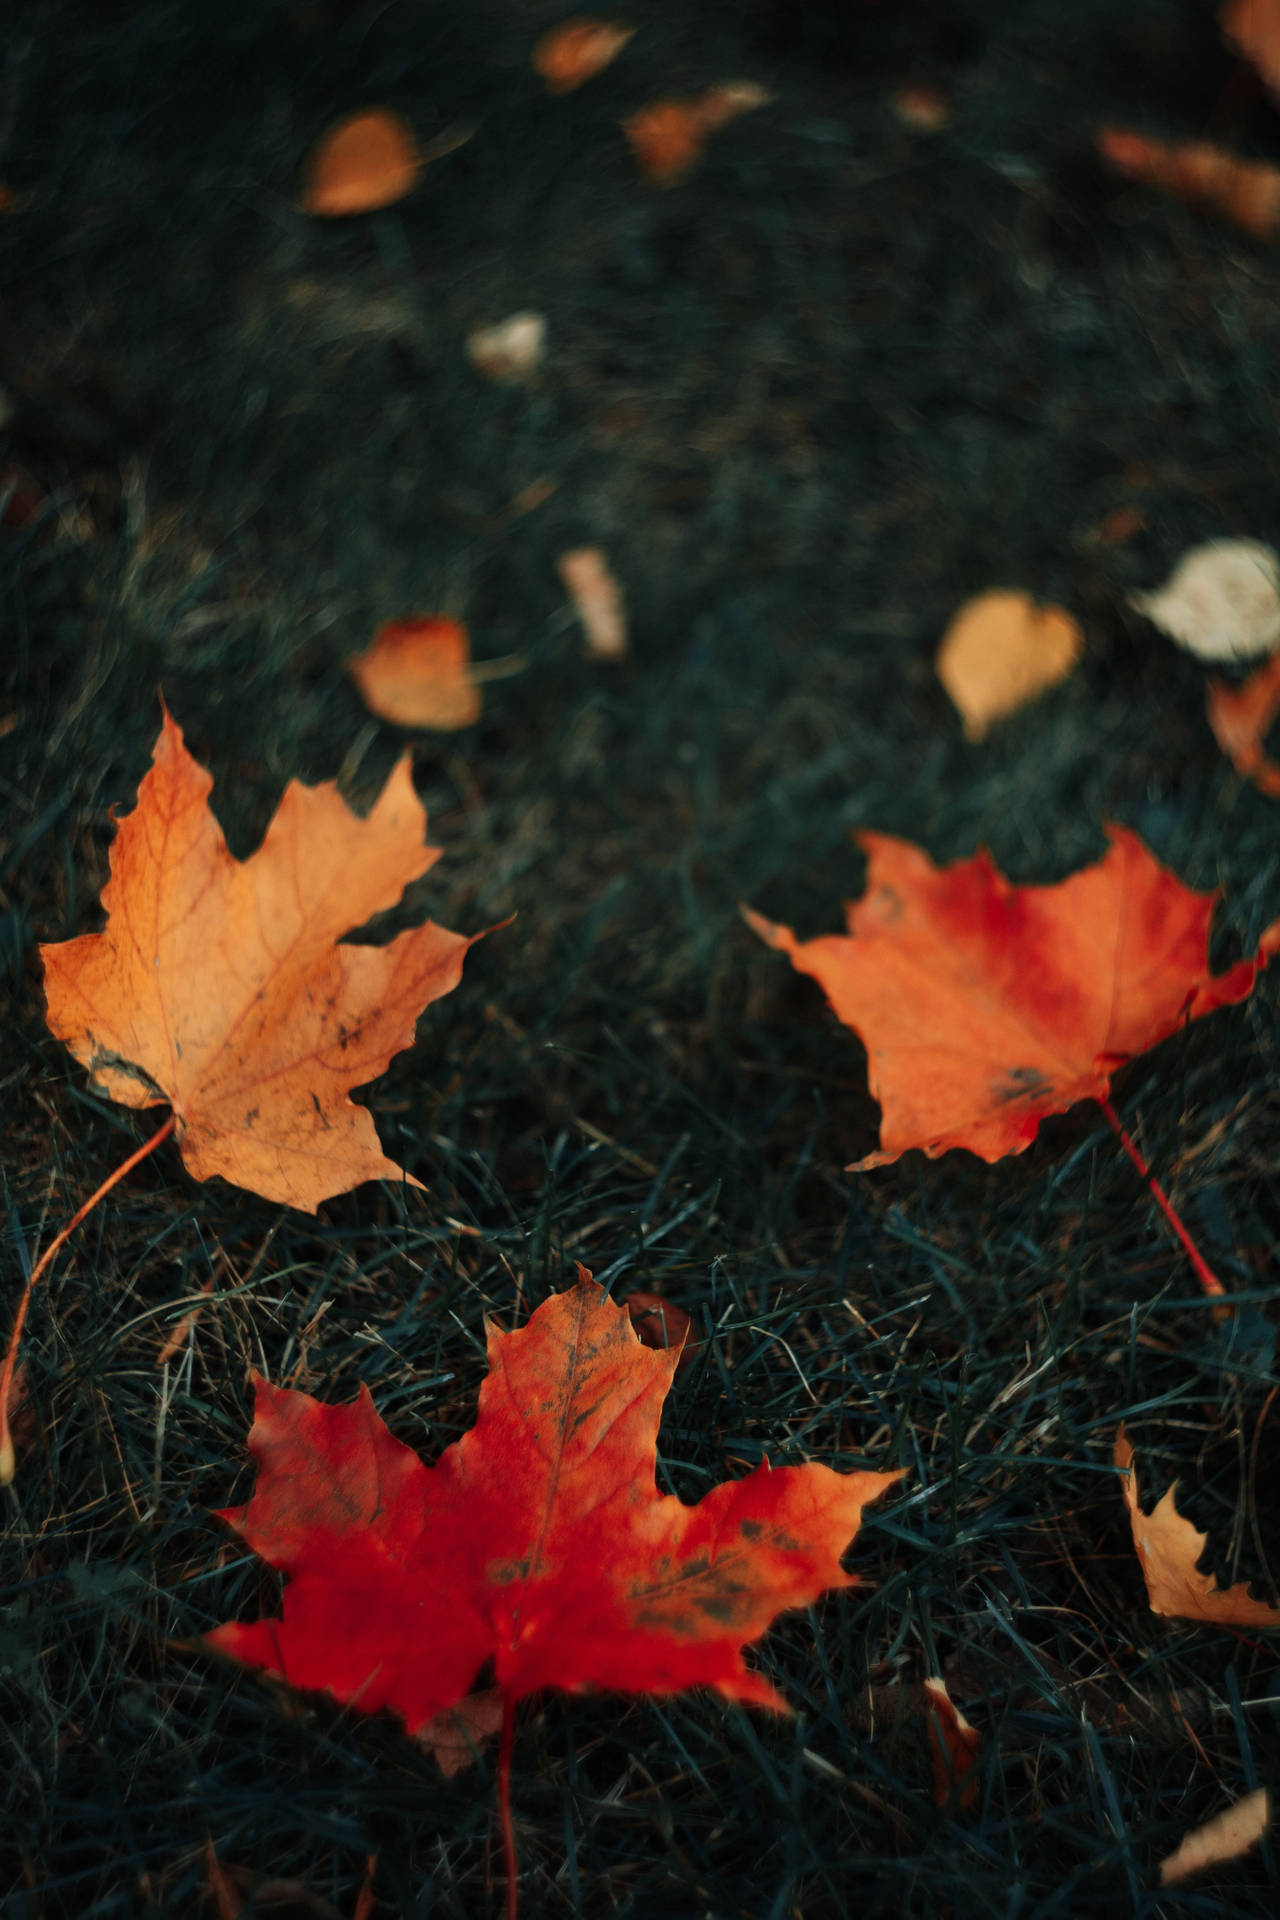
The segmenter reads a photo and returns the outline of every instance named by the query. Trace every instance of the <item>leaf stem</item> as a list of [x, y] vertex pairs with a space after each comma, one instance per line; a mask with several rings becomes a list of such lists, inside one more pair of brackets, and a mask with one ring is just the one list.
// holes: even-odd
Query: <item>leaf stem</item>
[[172, 1135], [175, 1127], [175, 1116], [172, 1111], [160, 1128], [115, 1169], [83, 1204], [38, 1259], [28, 1279], [16, 1313], [0, 1376], [0, 1487], [10, 1485], [15, 1473], [15, 1455], [10, 1426], [10, 1395], [19, 1347], [33, 1291], [67, 1241], [88, 1215], [117, 1183]]
[[1107, 1099], [1099, 1098], [1098, 1103], [1134, 1167], [1147, 1184], [1152, 1195], [1186, 1253], [1205, 1294], [1211, 1297], [1223, 1297], [1227, 1292], [1193, 1242], [1183, 1222], [1139, 1151], [1115, 1110]]
[[518, 1863], [511, 1805], [511, 1770], [514, 1728], [515, 1702], [511, 1691], [503, 1690], [503, 1715], [497, 1771], [497, 1789], [506, 1881], [505, 1920], [518, 1920]]

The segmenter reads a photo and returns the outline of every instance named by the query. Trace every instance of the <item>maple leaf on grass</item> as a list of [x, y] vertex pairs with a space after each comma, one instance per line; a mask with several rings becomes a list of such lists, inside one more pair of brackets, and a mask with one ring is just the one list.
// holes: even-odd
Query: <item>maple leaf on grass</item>
[[1015, 886], [1003, 877], [985, 851], [941, 869], [912, 843], [872, 831], [854, 836], [869, 858], [866, 895], [846, 908], [848, 932], [801, 942], [791, 930], [744, 909], [751, 928], [821, 984], [835, 1013], [867, 1046], [871, 1092], [882, 1107], [881, 1147], [850, 1170], [889, 1165], [913, 1147], [932, 1157], [961, 1146], [990, 1162], [1028, 1147], [1045, 1118], [1089, 1097], [1099, 1102], [1187, 1250], [1207, 1291], [1222, 1293], [1108, 1102], [1112, 1073], [1192, 1020], [1247, 998], [1261, 969], [1280, 946], [1280, 920], [1264, 933], [1257, 955], [1213, 976], [1206, 948], [1216, 896], [1186, 889], [1127, 828], [1111, 826], [1105, 858], [1052, 886]]
[[547, 1687], [665, 1694], [703, 1684], [728, 1699], [786, 1711], [781, 1695], [742, 1659], [743, 1646], [761, 1637], [777, 1614], [856, 1583], [839, 1565], [866, 1506], [902, 1476], [896, 1472], [840, 1474], [819, 1464], [771, 1470], [766, 1463], [739, 1481], [721, 1483], [692, 1508], [656, 1489], [656, 1435], [679, 1355], [643, 1346], [627, 1316], [580, 1267], [578, 1284], [544, 1302], [518, 1332], [488, 1331], [489, 1366], [473, 1428], [429, 1467], [388, 1432], [365, 1388], [353, 1404], [335, 1407], [258, 1380], [250, 1445], [259, 1473], [250, 1502], [221, 1516], [286, 1580], [281, 1618], [219, 1627], [204, 1644], [301, 1688], [321, 1690], [368, 1713], [390, 1707], [415, 1734], [462, 1701], [489, 1660], [504, 1699], [503, 1766], [508, 1768], [515, 1703]]
[[1196, 1569], [1208, 1539], [1175, 1508], [1176, 1483], [1170, 1487], [1150, 1515], [1143, 1513], [1140, 1503], [1133, 1449], [1122, 1424], [1115, 1443], [1114, 1464], [1125, 1476], [1123, 1490], [1136, 1550], [1143, 1569], [1151, 1610], [1163, 1616], [1197, 1620], [1225, 1627], [1280, 1628], [1280, 1611], [1252, 1597], [1245, 1582], [1222, 1590], [1212, 1575]]
[[1236, 688], [1221, 680], [1211, 680], [1206, 693], [1207, 713], [1214, 737], [1239, 774], [1253, 782], [1267, 796], [1280, 799], [1280, 766], [1266, 751], [1266, 738], [1280, 713], [1280, 652], [1276, 653]]

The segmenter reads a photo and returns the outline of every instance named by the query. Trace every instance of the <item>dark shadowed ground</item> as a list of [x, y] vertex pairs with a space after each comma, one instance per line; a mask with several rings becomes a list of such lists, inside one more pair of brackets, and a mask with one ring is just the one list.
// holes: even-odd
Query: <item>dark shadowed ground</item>
[[[1221, 759], [1203, 718], [1204, 672], [1126, 606], [1200, 539], [1280, 535], [1280, 253], [1103, 173], [1090, 144], [1102, 120], [1280, 159], [1280, 116], [1193, 0], [643, 4], [627, 53], [577, 94], [549, 100], [527, 59], [555, 6], [304, 0], [17, 0], [0, 20], [0, 355], [0, 732], [4, 1289], [149, 1124], [102, 1100], [45, 1028], [35, 944], [98, 927], [112, 808], [130, 806], [167, 701], [205, 765], [232, 848], [249, 853], [293, 775], [372, 797], [404, 742], [365, 713], [342, 664], [387, 617], [443, 609], [469, 621], [478, 657], [522, 656], [470, 731], [415, 740], [414, 769], [443, 856], [410, 904], [467, 931], [511, 915], [367, 1098], [386, 1146], [430, 1191], [365, 1186], [308, 1217], [187, 1176], [168, 1147], [95, 1213], [34, 1308], [27, 1351], [33, 1423], [5, 1510], [2, 1911], [15, 1920], [201, 1914], [208, 1840], [260, 1912], [351, 1915], [369, 1854], [380, 1914], [476, 1920], [502, 1901], [490, 1757], [449, 1783], [394, 1724], [287, 1697], [182, 1646], [219, 1621], [276, 1610], [279, 1585], [209, 1514], [248, 1495], [249, 1368], [336, 1401], [366, 1383], [395, 1433], [432, 1459], [473, 1420], [486, 1313], [511, 1327], [584, 1260], [615, 1293], [656, 1287], [697, 1317], [705, 1343], [671, 1395], [662, 1435], [664, 1484], [689, 1500], [761, 1459], [911, 1469], [849, 1557], [865, 1585], [781, 1622], [754, 1655], [797, 1709], [780, 1721], [691, 1694], [664, 1701], [547, 1696], [521, 1714], [514, 1774], [525, 1917], [1208, 1916], [1275, 1912], [1271, 1853], [1163, 1895], [1153, 1869], [1186, 1830], [1277, 1772], [1279, 1687], [1268, 1643], [1152, 1616], [1109, 1459], [1124, 1417], [1153, 1499], [1174, 1477], [1223, 1580], [1279, 1575], [1277, 982], [1129, 1067], [1115, 1101], [1243, 1312], [1220, 1326], [1096, 1111], [1051, 1120], [1027, 1154], [989, 1168], [963, 1153], [847, 1175], [877, 1137], [861, 1047], [737, 915], [743, 899], [808, 935], [835, 929], [864, 872], [849, 830], [883, 828], [955, 859], [985, 843], [1014, 880], [1052, 882], [1102, 853], [1104, 820], [1128, 823], [1188, 885], [1224, 889], [1214, 957], [1237, 956], [1280, 911], [1280, 813]], [[967, 744], [931, 667], [949, 613], [985, 587], [1015, 586], [1073, 609], [1087, 633], [1082, 670], [979, 747]], [[424, 139], [475, 127], [400, 206], [328, 225], [297, 210], [299, 165], [331, 119], [367, 103], [398, 107]], [[617, 122], [657, 95], [746, 76], [774, 101], [719, 135], [699, 172], [665, 192], [640, 179]], [[632, 660], [588, 662], [554, 561], [584, 541], [605, 547], [631, 609]], [[971, 1811], [936, 1809], [918, 1684], [939, 1672], [984, 1738]], [[529, 306], [548, 315], [548, 363], [530, 389], [486, 384], [465, 360], [467, 331]], [[933, 136], [900, 125], [889, 98], [908, 79], [941, 85], [952, 116]], [[167, 1365], [156, 1354], [198, 1295], [204, 1313]], [[280, 1878], [304, 1884], [280, 1906], [253, 1891]]]

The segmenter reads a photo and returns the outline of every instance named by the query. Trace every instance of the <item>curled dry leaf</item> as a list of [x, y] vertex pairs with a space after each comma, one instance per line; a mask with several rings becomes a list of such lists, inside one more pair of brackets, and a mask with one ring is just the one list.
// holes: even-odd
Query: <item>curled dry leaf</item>
[[513, 314], [503, 321], [471, 332], [466, 339], [467, 354], [473, 365], [488, 378], [514, 384], [529, 379], [540, 367], [545, 356], [546, 328], [545, 316], [537, 311], [525, 310]]
[[1025, 592], [992, 591], [970, 600], [954, 616], [941, 642], [935, 664], [940, 680], [962, 717], [967, 739], [981, 741], [991, 726], [1068, 676], [1079, 660], [1083, 644], [1080, 628], [1068, 613], [1058, 607], [1038, 607]]
[[1209, 142], [1164, 143], [1130, 130], [1108, 128], [1100, 130], [1096, 141], [1102, 158], [1117, 172], [1222, 215], [1256, 237], [1269, 240], [1280, 230], [1280, 169], [1266, 163], [1247, 161]]
[[660, 1350], [673, 1350], [677, 1355], [677, 1371], [683, 1370], [695, 1358], [700, 1342], [696, 1326], [691, 1316], [682, 1308], [662, 1295], [653, 1291], [637, 1290], [626, 1297], [622, 1304], [626, 1307], [633, 1326], [644, 1345]]
[[846, 906], [848, 933], [799, 942], [792, 931], [746, 910], [747, 924], [821, 984], [838, 1019], [857, 1033], [867, 1047], [871, 1093], [882, 1104], [881, 1150], [856, 1163], [855, 1171], [888, 1164], [913, 1147], [932, 1157], [961, 1146], [989, 1161], [1026, 1149], [1045, 1118], [1089, 1097], [1104, 1102], [1116, 1070], [1192, 1020], [1247, 998], [1266, 961], [1280, 948], [1280, 920], [1264, 933], [1257, 955], [1216, 976], [1209, 971], [1208, 932], [1217, 896], [1186, 889], [1127, 828], [1111, 826], [1106, 857], [1053, 886], [1013, 886], [984, 852], [940, 869], [912, 843], [869, 831], [854, 836], [869, 858], [864, 899]]
[[1113, 1456], [1115, 1464], [1124, 1474], [1123, 1494], [1130, 1518], [1134, 1542], [1146, 1582], [1151, 1610], [1163, 1616], [1197, 1620], [1220, 1626], [1242, 1628], [1280, 1628], [1280, 1610], [1252, 1597], [1245, 1582], [1222, 1590], [1212, 1575], [1196, 1569], [1208, 1538], [1176, 1511], [1176, 1483], [1169, 1488], [1149, 1517], [1141, 1509], [1132, 1447], [1122, 1425], [1118, 1432]]
[[1149, 593], [1131, 594], [1129, 603], [1181, 646], [1203, 660], [1222, 661], [1255, 658], [1280, 648], [1280, 557], [1272, 547], [1255, 540], [1214, 540], [1187, 551], [1163, 587]]
[[1245, 1796], [1204, 1825], [1187, 1834], [1177, 1849], [1160, 1864], [1159, 1877], [1161, 1886], [1175, 1885], [1208, 1867], [1228, 1862], [1240, 1857], [1261, 1840], [1270, 1822], [1270, 1800], [1266, 1789], [1260, 1788]]
[[455, 731], [474, 724], [481, 714], [482, 696], [472, 677], [467, 627], [446, 616], [418, 616], [383, 624], [364, 653], [349, 658], [348, 667], [369, 710], [401, 727]]
[[710, 135], [741, 114], [767, 104], [772, 96], [755, 82], [743, 81], [719, 84], [692, 100], [660, 100], [642, 109], [621, 124], [643, 173], [660, 185], [674, 184], [696, 164]]
[[533, 67], [545, 81], [550, 92], [561, 93], [574, 90], [613, 61], [636, 31], [617, 22], [591, 19], [570, 19], [548, 32], [536, 43], [532, 56]]
[[1237, 771], [1270, 797], [1280, 798], [1280, 766], [1265, 753], [1266, 737], [1280, 714], [1280, 652], [1275, 653], [1239, 689], [1217, 680], [1211, 681], [1207, 690], [1207, 715], [1216, 740]]
[[628, 652], [628, 637], [626, 617], [621, 590], [609, 567], [603, 551], [597, 547], [583, 547], [563, 553], [557, 561], [558, 570], [584, 628], [587, 656], [594, 659], [615, 661], [625, 658]]
[[1224, 35], [1253, 66], [1270, 90], [1280, 100], [1280, 0], [1226, 0], [1221, 13], [1221, 24]]
[[471, 940], [429, 921], [380, 947], [339, 942], [398, 901], [406, 886], [433, 866], [439, 851], [424, 844], [426, 820], [404, 756], [366, 817], [354, 814], [331, 781], [312, 787], [291, 781], [257, 851], [245, 862], [233, 858], [207, 801], [213, 780], [185, 749], [181, 731], [167, 712], [136, 807], [118, 823], [103, 900], [108, 918], [103, 932], [41, 947], [50, 1029], [88, 1070], [98, 1091], [131, 1108], [171, 1104], [182, 1160], [198, 1181], [217, 1174], [266, 1198], [314, 1212], [320, 1201], [374, 1178], [420, 1183], [383, 1155], [371, 1114], [348, 1096], [382, 1074], [394, 1055], [413, 1044], [417, 1018], [426, 1005], [456, 987]]
[[703, 1684], [727, 1699], [787, 1710], [775, 1688], [742, 1657], [780, 1612], [857, 1583], [840, 1565], [866, 1507], [902, 1476], [896, 1473], [839, 1473], [819, 1464], [754, 1472], [714, 1487], [693, 1507], [656, 1489], [656, 1437], [677, 1356], [644, 1348], [625, 1314], [581, 1268], [577, 1285], [545, 1301], [516, 1333], [488, 1329], [489, 1364], [473, 1428], [429, 1467], [388, 1432], [365, 1388], [349, 1406], [331, 1406], [258, 1380], [250, 1445], [259, 1473], [249, 1505], [222, 1515], [251, 1548], [286, 1576], [281, 1618], [220, 1627], [206, 1638], [210, 1648], [305, 1689], [321, 1690], [368, 1713], [390, 1707], [414, 1734], [465, 1699], [486, 1663], [510, 1704], [546, 1688], [664, 1694]]
[[421, 163], [412, 131], [402, 117], [386, 109], [374, 109], [350, 115], [330, 128], [313, 150], [306, 163], [301, 205], [304, 211], [321, 217], [337, 217], [371, 211], [393, 204], [413, 190]]
[[965, 1809], [972, 1807], [977, 1797], [978, 1781], [971, 1777], [981, 1740], [978, 1732], [951, 1700], [945, 1681], [940, 1677], [926, 1677], [923, 1683], [927, 1709], [931, 1756], [933, 1761], [935, 1801], [940, 1806], [956, 1805]]

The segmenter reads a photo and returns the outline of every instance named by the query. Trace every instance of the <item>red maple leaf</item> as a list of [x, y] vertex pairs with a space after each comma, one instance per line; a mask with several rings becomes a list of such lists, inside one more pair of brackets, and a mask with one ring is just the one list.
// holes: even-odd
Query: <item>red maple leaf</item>
[[747, 911], [751, 927], [821, 983], [838, 1018], [859, 1034], [868, 1049], [871, 1091], [882, 1107], [881, 1149], [856, 1163], [856, 1171], [889, 1163], [913, 1147], [932, 1157], [963, 1146], [990, 1162], [1028, 1147], [1044, 1118], [1089, 1097], [1106, 1106], [1112, 1073], [1189, 1022], [1248, 996], [1266, 960], [1280, 948], [1280, 920], [1263, 935], [1257, 955], [1213, 976], [1206, 947], [1217, 895], [1191, 892], [1160, 864], [1131, 830], [1112, 826], [1106, 857], [1053, 886], [1015, 886], [1001, 875], [985, 851], [941, 869], [910, 842], [869, 831], [855, 836], [868, 855], [867, 894], [846, 908], [848, 933], [799, 942], [791, 930]]

